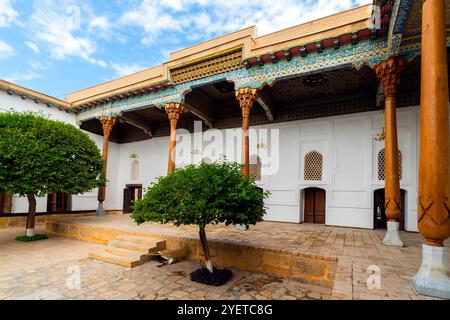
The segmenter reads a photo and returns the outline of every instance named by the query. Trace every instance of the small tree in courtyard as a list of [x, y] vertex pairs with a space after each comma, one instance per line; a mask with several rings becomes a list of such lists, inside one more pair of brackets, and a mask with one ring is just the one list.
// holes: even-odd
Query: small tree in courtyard
[[247, 226], [256, 224], [261, 221], [266, 212], [264, 201], [269, 194], [257, 188], [253, 179], [245, 179], [240, 174], [241, 165], [224, 161], [212, 164], [191, 165], [177, 170], [171, 175], [159, 178], [157, 182], [150, 187], [143, 200], [134, 202], [132, 217], [138, 224], [148, 221], [163, 223], [173, 223], [177, 226], [184, 225], [197, 225], [199, 229], [199, 234], [207, 268], [211, 273], [215, 272], [212, 264], [205, 231], [205, 227], [209, 224], [225, 223], [227, 225], [242, 224]]
[[32, 236], [34, 232], [36, 205], [36, 197], [41, 197], [51, 193], [78, 194], [89, 191], [97, 187], [103, 182], [99, 178], [102, 167], [102, 160], [100, 152], [93, 140], [85, 133], [73, 126], [59, 121], [50, 120], [39, 114], [29, 112], [25, 113], [12, 112], [0, 113], [0, 192], [28, 197], [29, 207], [27, 222], [27, 236]]

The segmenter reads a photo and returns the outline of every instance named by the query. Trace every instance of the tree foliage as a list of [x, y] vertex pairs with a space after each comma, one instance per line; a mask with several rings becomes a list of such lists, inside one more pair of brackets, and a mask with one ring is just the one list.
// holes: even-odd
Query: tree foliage
[[148, 221], [163, 223], [173, 223], [177, 226], [182, 225], [197, 225], [202, 228], [209, 224], [225, 223], [227, 225], [236, 224], [253, 225], [261, 221], [266, 212], [264, 201], [269, 194], [257, 188], [253, 179], [244, 179], [240, 172], [241, 165], [223, 161], [212, 164], [191, 165], [177, 170], [171, 175], [159, 178], [157, 182], [149, 188], [143, 200], [134, 202], [132, 217], [138, 224]]
[[92, 190], [104, 182], [99, 179], [103, 163], [100, 152], [94, 141], [85, 133], [73, 126], [62, 122], [48, 119], [39, 114], [33, 113], [6, 112], [0, 114], [0, 192], [15, 194], [22, 196], [29, 195], [43, 196], [50, 193], [62, 192], [69, 194], [78, 194]]

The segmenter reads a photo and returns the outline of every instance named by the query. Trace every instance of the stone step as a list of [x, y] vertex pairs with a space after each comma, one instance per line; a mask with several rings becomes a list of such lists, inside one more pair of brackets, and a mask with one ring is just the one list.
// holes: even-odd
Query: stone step
[[112, 245], [108, 245], [105, 247], [105, 251], [112, 254], [125, 257], [128, 257], [141, 260], [146, 258], [148, 254], [141, 252], [139, 252], [118, 247], [110, 246]]
[[115, 247], [129, 250], [146, 254], [148, 254], [155, 251], [158, 251], [158, 248], [154, 246], [153, 247], [146, 245], [133, 242], [124, 241], [120, 240], [111, 240], [113, 241], [109, 241], [108, 245], [111, 247]]
[[113, 254], [109, 253], [104, 250], [98, 250], [100, 251], [91, 252], [89, 255], [90, 258], [110, 263], [123, 266], [125, 267], [132, 268], [142, 264], [146, 262], [139, 259], [138, 259], [130, 257], [126, 257]]
[[116, 239], [119, 240], [123, 241], [136, 243], [146, 245], [150, 247], [157, 247], [159, 251], [160, 250], [164, 250], [165, 248], [165, 240], [162, 240], [153, 238], [137, 236], [125, 235], [118, 235]]

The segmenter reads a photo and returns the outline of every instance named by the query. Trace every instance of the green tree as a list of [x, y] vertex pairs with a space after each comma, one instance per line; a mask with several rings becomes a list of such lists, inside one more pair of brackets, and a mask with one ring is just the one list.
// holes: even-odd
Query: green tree
[[241, 166], [236, 163], [222, 161], [212, 164], [191, 165], [177, 170], [171, 175], [159, 178], [157, 182], [149, 188], [143, 200], [134, 202], [132, 216], [135, 222], [139, 224], [149, 221], [157, 222], [162, 224], [173, 223], [177, 226], [184, 225], [199, 225], [199, 234], [207, 268], [212, 273], [213, 269], [205, 231], [206, 225], [223, 223], [227, 225], [242, 224], [248, 227], [261, 221], [266, 212], [264, 201], [269, 194], [257, 188], [253, 179], [246, 179], [242, 177], [240, 172]]
[[5, 112], [0, 114], [0, 192], [28, 197], [29, 207], [27, 222], [27, 235], [33, 235], [34, 231], [36, 207], [36, 197], [42, 197], [51, 193], [65, 193], [74, 195], [89, 191], [99, 186], [103, 181], [99, 178], [103, 164], [100, 152], [93, 140], [85, 133], [73, 126], [59, 121], [54, 121], [36, 113]]

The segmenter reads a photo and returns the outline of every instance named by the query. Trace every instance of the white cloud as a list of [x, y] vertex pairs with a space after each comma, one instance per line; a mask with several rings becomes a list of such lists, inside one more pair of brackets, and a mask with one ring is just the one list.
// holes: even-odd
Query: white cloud
[[40, 52], [40, 50], [38, 46], [34, 43], [30, 41], [26, 41], [25, 44], [27, 46], [34, 52], [37, 54], [41, 53]]
[[113, 24], [110, 23], [107, 18], [103, 16], [98, 16], [100, 17], [95, 17], [91, 20], [89, 22], [89, 28], [93, 29], [97, 29], [105, 31], [109, 31], [113, 28]]
[[35, 3], [34, 10], [29, 22], [30, 31], [29, 36], [37, 42], [45, 44], [53, 58], [60, 60], [72, 57], [78, 57], [101, 67], [107, 67], [107, 62], [94, 58], [93, 56], [97, 51], [97, 43], [91, 39], [83, 27], [82, 12], [80, 7], [76, 5], [74, 1], [68, 0], [50, 1], [52, 0], [42, 0]]
[[13, 47], [12, 47], [7, 43], [1, 40], [0, 41], [0, 59], [3, 58], [7, 58], [15, 54], [15, 51]]
[[116, 73], [117, 75], [118, 76], [120, 77], [135, 73], [144, 69], [146, 68], [136, 64], [118, 64], [112, 63], [110, 64], [112, 68]]
[[51, 64], [49, 63], [44, 63], [37, 61], [29, 61], [29, 63], [28, 63], [33, 70], [42, 71], [48, 70], [51, 66]]
[[305, 0], [301, 1], [295, 0], [261, 0], [253, 2], [238, 0], [217, 1], [199, 0], [141, 0], [122, 15], [119, 21], [120, 25], [137, 27], [143, 29], [142, 44], [152, 44], [161, 41], [167, 41], [168, 33], [178, 34], [188, 40], [197, 40], [206, 39], [256, 24], [259, 36], [265, 34], [313, 20], [360, 5], [371, 3], [371, 0], [341, 0], [337, 1], [323, 0]]
[[28, 71], [24, 73], [22, 72], [16, 72], [10, 75], [5, 77], [5, 80], [13, 83], [17, 83], [26, 81], [30, 81], [36, 79], [40, 79], [44, 77], [40, 74], [34, 71]]
[[16, 12], [12, 6], [12, 1], [10, 0], [0, 0], [0, 28], [5, 27], [7, 27], [15, 21], [18, 16], [18, 13]]

